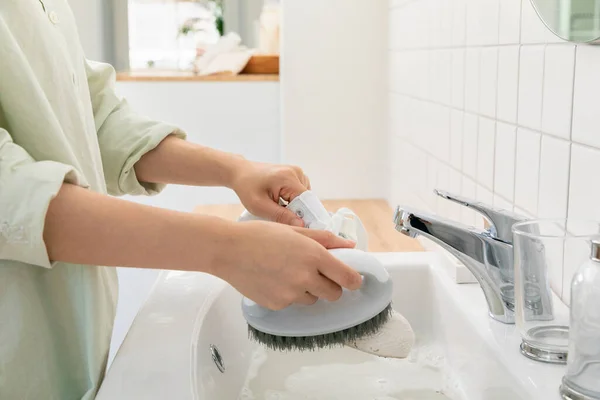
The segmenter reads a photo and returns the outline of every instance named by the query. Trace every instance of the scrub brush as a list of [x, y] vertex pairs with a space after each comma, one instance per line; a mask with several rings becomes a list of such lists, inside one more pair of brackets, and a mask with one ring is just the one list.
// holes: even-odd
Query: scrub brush
[[373, 256], [360, 250], [352, 249], [336, 249], [329, 252], [362, 275], [363, 281], [361, 288], [355, 291], [344, 290], [340, 299], [334, 302], [320, 299], [313, 305], [294, 304], [282, 310], [272, 311], [261, 306], [249, 299], [244, 298], [242, 304], [243, 315], [248, 323], [249, 336], [269, 348], [280, 351], [293, 350], [314, 350], [326, 347], [342, 346], [348, 343], [360, 340], [375, 334], [392, 316], [391, 302], [393, 291], [393, 285], [388, 273], [381, 263]]
[[[279, 350], [294, 349], [314, 349], [339, 345], [346, 345], [360, 351], [384, 357], [403, 358], [408, 356], [415, 342], [415, 335], [409, 322], [402, 315], [391, 308], [391, 293], [388, 302], [381, 305], [382, 310], [372, 309], [367, 313], [363, 304], [347, 304], [347, 297], [350, 293], [344, 292], [340, 304], [332, 304], [329, 310], [322, 310], [321, 299], [313, 306], [296, 305], [285, 313], [292, 315], [296, 313], [309, 313], [305, 308], [310, 306], [310, 315], [306, 320], [297, 324], [304, 324], [304, 330], [296, 328], [296, 335], [291, 335], [293, 326], [285, 325], [286, 335], [281, 335], [281, 327], [276, 326], [270, 331], [265, 331], [255, 327], [249, 323], [248, 328], [250, 337], [270, 348]], [[306, 191], [288, 203], [286, 207], [302, 218], [307, 228], [328, 230], [337, 235], [354, 240], [356, 244], [355, 248], [366, 251], [368, 246], [368, 238], [366, 230], [359, 217], [347, 208], [343, 208], [334, 213], [328, 212], [313, 192]], [[387, 277], [387, 272], [375, 258], [368, 255], [359, 257], [366, 263], [362, 267], [356, 265], [358, 254], [348, 255], [341, 260], [360, 271], [364, 267], [373, 274], [382, 269]], [[267, 318], [280, 323], [290, 317], [279, 317], [284, 310], [276, 312], [257, 309], [255, 304], [248, 299], [244, 299], [244, 314], [247, 320], [254, 318], [249, 313], [254, 308], [258, 319]], [[315, 318], [315, 314], [323, 313], [326, 317], [336, 313], [356, 312], [356, 319], [340, 320], [337, 326], [333, 322], [326, 333], [320, 319]], [[238, 221], [260, 220], [245, 210]], [[344, 329], [340, 328], [342, 322], [350, 326]], [[305, 327], [314, 327], [310, 331]], [[362, 300], [368, 303], [368, 298]], [[282, 206], [287, 204], [280, 201]]]

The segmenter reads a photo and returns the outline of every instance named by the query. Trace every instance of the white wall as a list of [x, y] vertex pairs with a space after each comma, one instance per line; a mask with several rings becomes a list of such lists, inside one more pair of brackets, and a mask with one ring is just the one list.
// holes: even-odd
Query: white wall
[[385, 1], [368, 2], [357, 0], [291, 0], [282, 2], [283, 17], [282, 30], [282, 96], [283, 160], [303, 167], [311, 179], [315, 191], [323, 198], [381, 198], [387, 194], [385, 138], [387, 93], [385, 84], [387, 76], [387, 5]]
[[[550, 218], [579, 217], [600, 220], [600, 186], [594, 183], [594, 173], [600, 170], [600, 115], [598, 101], [600, 90], [600, 47], [565, 43], [551, 34], [540, 21], [528, 0], [391, 0], [389, 4], [390, 38], [390, 122], [389, 149], [392, 156], [390, 165], [391, 204], [403, 203], [428, 209], [470, 224], [480, 224], [475, 215], [434, 196], [432, 190], [438, 187], [529, 216]], [[553, 289], [568, 302], [570, 280], [577, 265], [568, 265], [550, 272]]]

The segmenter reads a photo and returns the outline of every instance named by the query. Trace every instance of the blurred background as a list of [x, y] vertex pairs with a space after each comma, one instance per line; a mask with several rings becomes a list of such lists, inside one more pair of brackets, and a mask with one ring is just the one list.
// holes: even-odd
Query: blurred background
[[[147, 68], [153, 66], [159, 68], [188, 68], [195, 57], [197, 48], [215, 43], [226, 25], [228, 31], [237, 32], [248, 47], [255, 48], [259, 47], [260, 17], [265, 5], [265, 0], [129, 0], [125, 1], [107, 0], [70, 0], [71, 5], [81, 26], [80, 36], [89, 58], [110, 62], [119, 70]], [[276, 7], [279, 2], [266, 2]]]
[[[191, 141], [239, 154], [256, 161], [297, 164], [305, 170], [318, 197], [354, 207], [363, 219], [374, 221], [369, 234], [382, 236], [383, 249], [397, 250], [391, 219], [391, 207], [400, 204], [417, 207], [469, 225], [483, 227], [483, 220], [471, 211], [434, 196], [435, 187], [530, 217], [600, 219], [600, 186], [594, 183], [592, 172], [600, 169], [600, 114], [598, 110], [600, 47], [581, 42], [597, 42], [600, 37], [600, 1], [540, 0], [300, 0], [271, 1], [253, 0], [191, 1], [155, 0], [69, 0], [79, 23], [81, 39], [88, 58], [110, 62], [118, 71], [117, 90], [141, 113], [176, 124], [188, 132]], [[215, 213], [235, 217], [240, 209], [236, 196], [227, 189], [170, 186], [158, 196], [130, 200], [179, 210]], [[156, 277], [152, 272], [123, 271], [120, 275], [122, 285], [119, 320], [115, 332], [116, 346]], [[567, 303], [573, 271], [561, 268], [551, 271], [551, 287]]]

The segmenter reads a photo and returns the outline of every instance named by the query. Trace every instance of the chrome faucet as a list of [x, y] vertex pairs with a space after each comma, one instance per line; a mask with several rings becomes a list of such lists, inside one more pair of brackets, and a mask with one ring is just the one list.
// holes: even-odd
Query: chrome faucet
[[400, 206], [396, 209], [395, 218], [396, 230], [413, 238], [420, 235], [433, 241], [451, 253], [463, 263], [472, 273], [479, 283], [484, 293], [489, 309], [489, 315], [496, 320], [509, 324], [514, 323], [514, 278], [513, 261], [512, 226], [525, 218], [507, 211], [493, 208], [487, 205], [442, 191], [435, 190], [436, 195], [477, 211], [484, 217], [488, 226], [485, 230], [481, 230], [439, 217], [427, 214], [423, 212]]

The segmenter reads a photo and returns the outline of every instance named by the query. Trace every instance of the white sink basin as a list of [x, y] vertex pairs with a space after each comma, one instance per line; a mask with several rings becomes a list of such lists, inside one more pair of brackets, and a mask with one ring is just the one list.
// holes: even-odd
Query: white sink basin
[[[274, 400], [327, 399], [362, 400], [371, 399], [384, 400], [399, 399], [548, 400], [559, 399], [558, 388], [565, 367], [529, 361], [519, 353], [520, 339], [514, 325], [504, 325], [489, 318], [482, 292], [477, 284], [456, 285], [448, 275], [443, 257], [433, 253], [377, 254], [390, 273], [394, 281], [394, 307], [412, 323], [418, 342], [407, 360], [382, 359], [347, 348], [301, 353], [273, 353], [248, 340], [246, 326], [240, 307], [241, 296], [224, 282], [203, 274], [170, 272], [162, 274], [150, 297], [141, 310], [116, 357], [98, 396], [98, 400], [138, 399]], [[224, 372], [220, 371], [213, 359], [217, 352], [221, 355]]]

